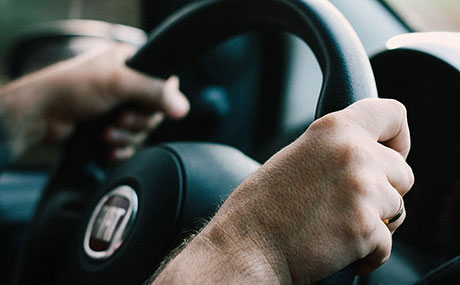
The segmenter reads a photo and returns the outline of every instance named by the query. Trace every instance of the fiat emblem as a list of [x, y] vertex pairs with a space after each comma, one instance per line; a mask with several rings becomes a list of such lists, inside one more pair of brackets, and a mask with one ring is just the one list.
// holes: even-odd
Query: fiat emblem
[[128, 235], [131, 229], [136, 217], [138, 205], [138, 199], [136, 193], [132, 187], [125, 185], [116, 188], [112, 191], [103, 196], [97, 205], [91, 216], [85, 233], [84, 244], [84, 249], [86, 253], [90, 258], [99, 260], [109, 258], [121, 246]]

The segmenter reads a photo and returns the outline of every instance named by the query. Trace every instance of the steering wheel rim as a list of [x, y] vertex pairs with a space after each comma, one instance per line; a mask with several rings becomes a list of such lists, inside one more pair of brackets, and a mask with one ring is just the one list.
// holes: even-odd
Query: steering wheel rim
[[[317, 58], [323, 73], [323, 82], [316, 113], [317, 118], [331, 112], [339, 110], [363, 98], [377, 97], [377, 90], [368, 57], [358, 37], [348, 22], [327, 0], [206, 0], [193, 3], [173, 15], [152, 32], [147, 44], [137, 52], [135, 56], [128, 61], [127, 65], [142, 72], [165, 78], [181, 70], [189, 61], [228, 37], [251, 29], [275, 29], [291, 32], [309, 44]], [[65, 208], [86, 205], [85, 201], [94, 194], [101, 184], [95, 175], [87, 175], [87, 170], [93, 166], [75, 155], [64, 159], [54, 179], [50, 184], [38, 208], [36, 220], [38, 225], [48, 225], [47, 212], [52, 210], [46, 208], [50, 200], [58, 201]], [[44, 236], [38, 229], [27, 249], [32, 251], [23, 265], [23, 274], [40, 261], [40, 253], [44, 251], [41, 243], [46, 242], [49, 236]], [[82, 218], [79, 216], [63, 227], [69, 231], [60, 238], [61, 242], [67, 238], [71, 239]], [[55, 252], [55, 265], [65, 261], [65, 257]], [[76, 171], [72, 164], [76, 162], [84, 166]], [[84, 140], [88, 133], [76, 137]], [[73, 144], [78, 144], [78, 139], [74, 139]]]
[[311, 47], [318, 61], [323, 73], [323, 83], [317, 107], [316, 119], [328, 113], [340, 110], [357, 101], [364, 98], [377, 97], [377, 90], [371, 66], [366, 53], [357, 35], [345, 17], [328, 1], [319, 0], [252, 0], [248, 1], [236, 0], [207, 0], [193, 3], [167, 19], [150, 34], [148, 41], [127, 63], [131, 67], [154, 76], [166, 78], [180, 70], [188, 63], [202, 53], [225, 39], [242, 32], [255, 29], [264, 30], [280, 30], [291, 33], [299, 37]]

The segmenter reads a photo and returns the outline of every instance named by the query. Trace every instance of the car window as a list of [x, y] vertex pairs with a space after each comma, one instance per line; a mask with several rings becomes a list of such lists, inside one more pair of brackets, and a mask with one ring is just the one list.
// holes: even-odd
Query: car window
[[140, 21], [139, 18], [139, 1], [113, 0], [0, 0], [0, 83], [6, 81], [4, 65], [8, 51], [14, 38], [24, 29], [37, 23], [66, 19], [92, 19], [134, 26], [139, 26]]
[[395, 12], [401, 16], [404, 21], [415, 30], [420, 31], [460, 31], [460, 0], [383, 0], [393, 8]]

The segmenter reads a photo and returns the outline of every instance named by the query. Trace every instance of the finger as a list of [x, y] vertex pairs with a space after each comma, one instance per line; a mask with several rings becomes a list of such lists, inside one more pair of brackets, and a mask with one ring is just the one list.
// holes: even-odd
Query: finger
[[179, 119], [185, 116], [188, 112], [190, 108], [189, 102], [184, 95], [179, 89], [179, 79], [175, 76], [170, 77], [168, 80], [164, 81], [147, 76], [127, 67], [122, 67], [121, 75], [118, 75], [117, 92], [121, 100], [133, 100], [145, 103], [155, 109], [164, 113], [168, 117], [175, 119]]
[[407, 121], [406, 110], [404, 106], [396, 100], [388, 99], [364, 99], [353, 104], [344, 110], [348, 115], [370, 135], [373, 140], [380, 142], [400, 153], [406, 159], [410, 149], [410, 135]]
[[380, 165], [388, 179], [389, 183], [398, 191], [401, 196], [404, 196], [412, 187], [414, 183], [414, 175], [411, 167], [407, 164], [405, 160], [399, 153], [392, 149], [383, 145], [377, 144], [375, 152], [379, 154], [380, 160]]
[[152, 115], [147, 119], [147, 129], [151, 131], [157, 128], [164, 120], [164, 114], [162, 113], [156, 113]]
[[361, 275], [371, 273], [387, 261], [390, 256], [392, 244], [392, 236], [388, 228], [382, 223], [377, 223], [376, 227], [372, 234], [371, 239], [374, 243], [374, 250], [366, 257], [360, 262], [357, 272], [358, 275]]
[[387, 226], [392, 234], [401, 226], [404, 221], [406, 217], [406, 211], [404, 207], [403, 210], [401, 217], [396, 221], [387, 225]]
[[[382, 224], [386, 225], [389, 230], [393, 232], [404, 222], [405, 215], [398, 216], [404, 206], [404, 202], [401, 196], [398, 191], [387, 182], [380, 183], [380, 188], [374, 188], [378, 191], [373, 191], [371, 196], [368, 198], [372, 206], [372, 208], [377, 210], [380, 219]], [[401, 212], [405, 214], [405, 211]]]
[[135, 153], [135, 148], [131, 146], [126, 146], [128, 147], [123, 147], [113, 148], [110, 153], [110, 160], [115, 162], [116, 161], [122, 161], [131, 158]]
[[134, 111], [126, 111], [121, 114], [118, 119], [117, 122], [116, 126], [122, 129], [123, 129], [134, 132], [140, 131], [147, 128], [147, 120], [146, 116]]
[[108, 127], [104, 133], [103, 137], [106, 143], [110, 145], [118, 146], [137, 145], [143, 142], [148, 135], [147, 131], [144, 132], [132, 133], [123, 129], [118, 128], [114, 127]]
[[164, 119], [164, 114], [159, 112], [153, 114], [147, 115], [140, 112], [131, 111], [127, 111], [120, 115], [117, 123], [117, 127], [133, 132], [138, 132], [146, 130], [151, 131], [158, 127]]
[[163, 112], [168, 117], [175, 119], [179, 119], [183, 117], [188, 113], [190, 106], [188, 101], [179, 89], [179, 80], [177, 76], [172, 76], [165, 81], [157, 78], [152, 77], [137, 71], [127, 66], [125, 63], [132, 55], [135, 51], [132, 47], [125, 45], [118, 45], [113, 51], [114, 62], [116, 63], [116, 67], [109, 70], [109, 82], [113, 87], [114, 92], [120, 101], [138, 101], [151, 106], [157, 110]]
[[171, 118], [178, 119], [184, 117], [188, 112], [190, 108], [189, 102], [184, 95], [179, 89], [179, 78], [175, 76], [171, 76], [165, 83], [163, 91], [160, 102], [160, 109], [164, 112], [166, 116]]
[[[401, 226], [404, 221], [406, 216], [405, 213], [404, 202], [401, 196], [399, 196], [399, 199], [398, 206], [391, 214], [387, 214], [391, 212], [386, 213], [381, 216], [383, 222], [392, 233], [400, 226]], [[392, 202], [392, 206], [395, 205]]]

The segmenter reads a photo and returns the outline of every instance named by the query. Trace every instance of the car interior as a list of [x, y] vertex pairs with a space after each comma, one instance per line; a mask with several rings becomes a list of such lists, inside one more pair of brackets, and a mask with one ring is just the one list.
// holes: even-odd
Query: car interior
[[[70, 140], [61, 145], [39, 145], [0, 173], [0, 271], [3, 284], [140, 284], [149, 278], [166, 254], [213, 215], [221, 202], [235, 187], [269, 158], [304, 132], [315, 118], [340, 109], [359, 99], [375, 96], [398, 99], [407, 107], [413, 147], [408, 159], [416, 178], [414, 188], [404, 199], [408, 215], [403, 226], [393, 235], [392, 255], [388, 262], [371, 274], [355, 277], [353, 265], [321, 284], [451, 284], [460, 281], [460, 247], [457, 241], [460, 207], [456, 201], [460, 196], [459, 166], [456, 159], [460, 157], [459, 100], [460, 83], [460, 34], [453, 32], [428, 32], [413, 26], [392, 1], [366, 0], [240, 0], [98, 1], [70, 0], [0, 1], [0, 29], [6, 37], [0, 48], [0, 84], [109, 43], [119, 42], [139, 47], [138, 53], [127, 62], [128, 66], [145, 73], [165, 78], [178, 73], [182, 90], [191, 102], [191, 113], [182, 121], [166, 121], [152, 133], [137, 155], [115, 167], [100, 164], [103, 147], [97, 138], [108, 117], [82, 123]], [[97, 221], [103, 218], [104, 209], [121, 209], [120, 222], [114, 223], [115, 238], [101, 243], [97, 238]], [[337, 60], [345, 62], [343, 68], [336, 64]]]

